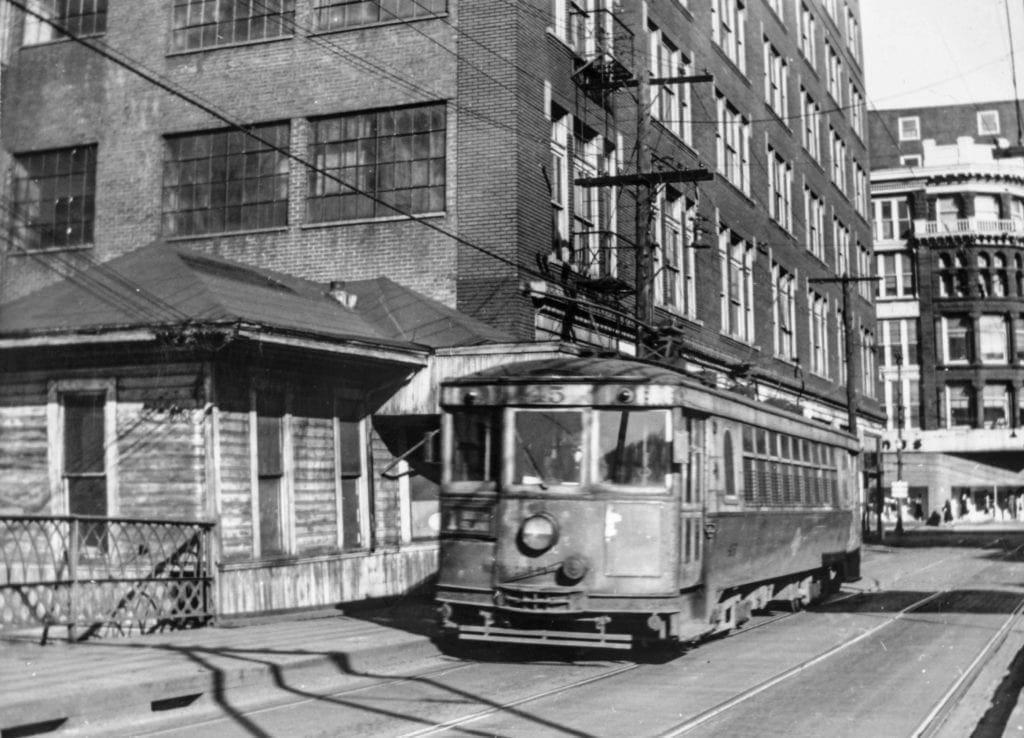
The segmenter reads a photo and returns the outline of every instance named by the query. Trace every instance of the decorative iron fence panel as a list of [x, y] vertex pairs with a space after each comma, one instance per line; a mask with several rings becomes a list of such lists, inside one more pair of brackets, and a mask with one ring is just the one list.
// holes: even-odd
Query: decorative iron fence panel
[[200, 626], [212, 617], [210, 542], [213, 523], [78, 516], [0, 516], [0, 631], [33, 626], [65, 625], [85, 636], [95, 633], [114, 634], [140, 633]]

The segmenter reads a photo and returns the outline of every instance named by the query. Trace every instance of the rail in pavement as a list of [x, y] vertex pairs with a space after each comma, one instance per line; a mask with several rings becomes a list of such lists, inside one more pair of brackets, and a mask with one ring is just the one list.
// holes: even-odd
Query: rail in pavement
[[214, 627], [129, 638], [106, 639], [79, 643], [53, 642], [45, 646], [30, 641], [0, 640], [0, 736], [43, 735], [51, 731], [105, 732], [103, 728], [152, 717], [154, 713], [200, 705], [226, 704], [229, 692], [243, 688], [306, 683], [347, 674], [359, 674], [438, 653], [431, 639], [431, 611], [428, 601], [415, 600], [350, 615], [337, 614], [231, 627]]

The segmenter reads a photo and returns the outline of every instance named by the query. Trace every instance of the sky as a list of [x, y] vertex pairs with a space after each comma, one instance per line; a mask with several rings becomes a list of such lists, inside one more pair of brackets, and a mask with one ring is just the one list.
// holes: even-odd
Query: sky
[[861, 17], [868, 106], [880, 109], [957, 104], [1014, 99], [1009, 35], [1007, 31], [1007, 3], [1009, 8], [1019, 89], [1024, 91], [1024, 0], [861, 0]]

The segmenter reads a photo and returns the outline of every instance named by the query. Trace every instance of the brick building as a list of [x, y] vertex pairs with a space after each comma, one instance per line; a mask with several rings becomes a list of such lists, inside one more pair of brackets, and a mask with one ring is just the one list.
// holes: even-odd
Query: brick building
[[1014, 513], [1024, 488], [1020, 465], [1021, 426], [1024, 421], [1024, 222], [1024, 158], [998, 155], [1020, 136], [1015, 102], [999, 102], [878, 111], [869, 115], [872, 147], [871, 183], [879, 289], [877, 311], [888, 428], [884, 438], [887, 480], [906, 480], [912, 502], [921, 502], [925, 511], [938, 509], [951, 499], [953, 514], [973, 512], [980, 517]]
[[851, 390], [860, 409], [862, 435], [881, 430], [875, 387], [873, 294], [860, 284], [843, 287], [836, 276], [866, 276], [872, 271], [859, 6], [855, 0], [654, 0], [626, 3], [592, 0], [354, 2], [335, 0], [82, 0], [31, 4], [85, 43], [77, 43], [35, 15], [16, 14], [9, 29], [11, 54], [0, 85], [5, 150], [12, 158], [1, 179], [8, 241], [0, 271], [0, 295], [7, 300], [160, 239], [203, 254], [322, 282], [371, 280], [382, 276], [523, 342], [554, 341], [659, 358], [764, 400], [785, 402], [828, 424], [845, 427]]

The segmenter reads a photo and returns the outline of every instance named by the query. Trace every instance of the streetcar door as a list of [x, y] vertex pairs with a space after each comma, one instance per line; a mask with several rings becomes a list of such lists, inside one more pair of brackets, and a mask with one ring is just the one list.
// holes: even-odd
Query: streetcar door
[[684, 429], [680, 440], [679, 461], [681, 470], [680, 481], [680, 588], [687, 588], [700, 582], [703, 547], [703, 531], [706, 482], [705, 478], [706, 440], [706, 418], [679, 413], [677, 427]]

